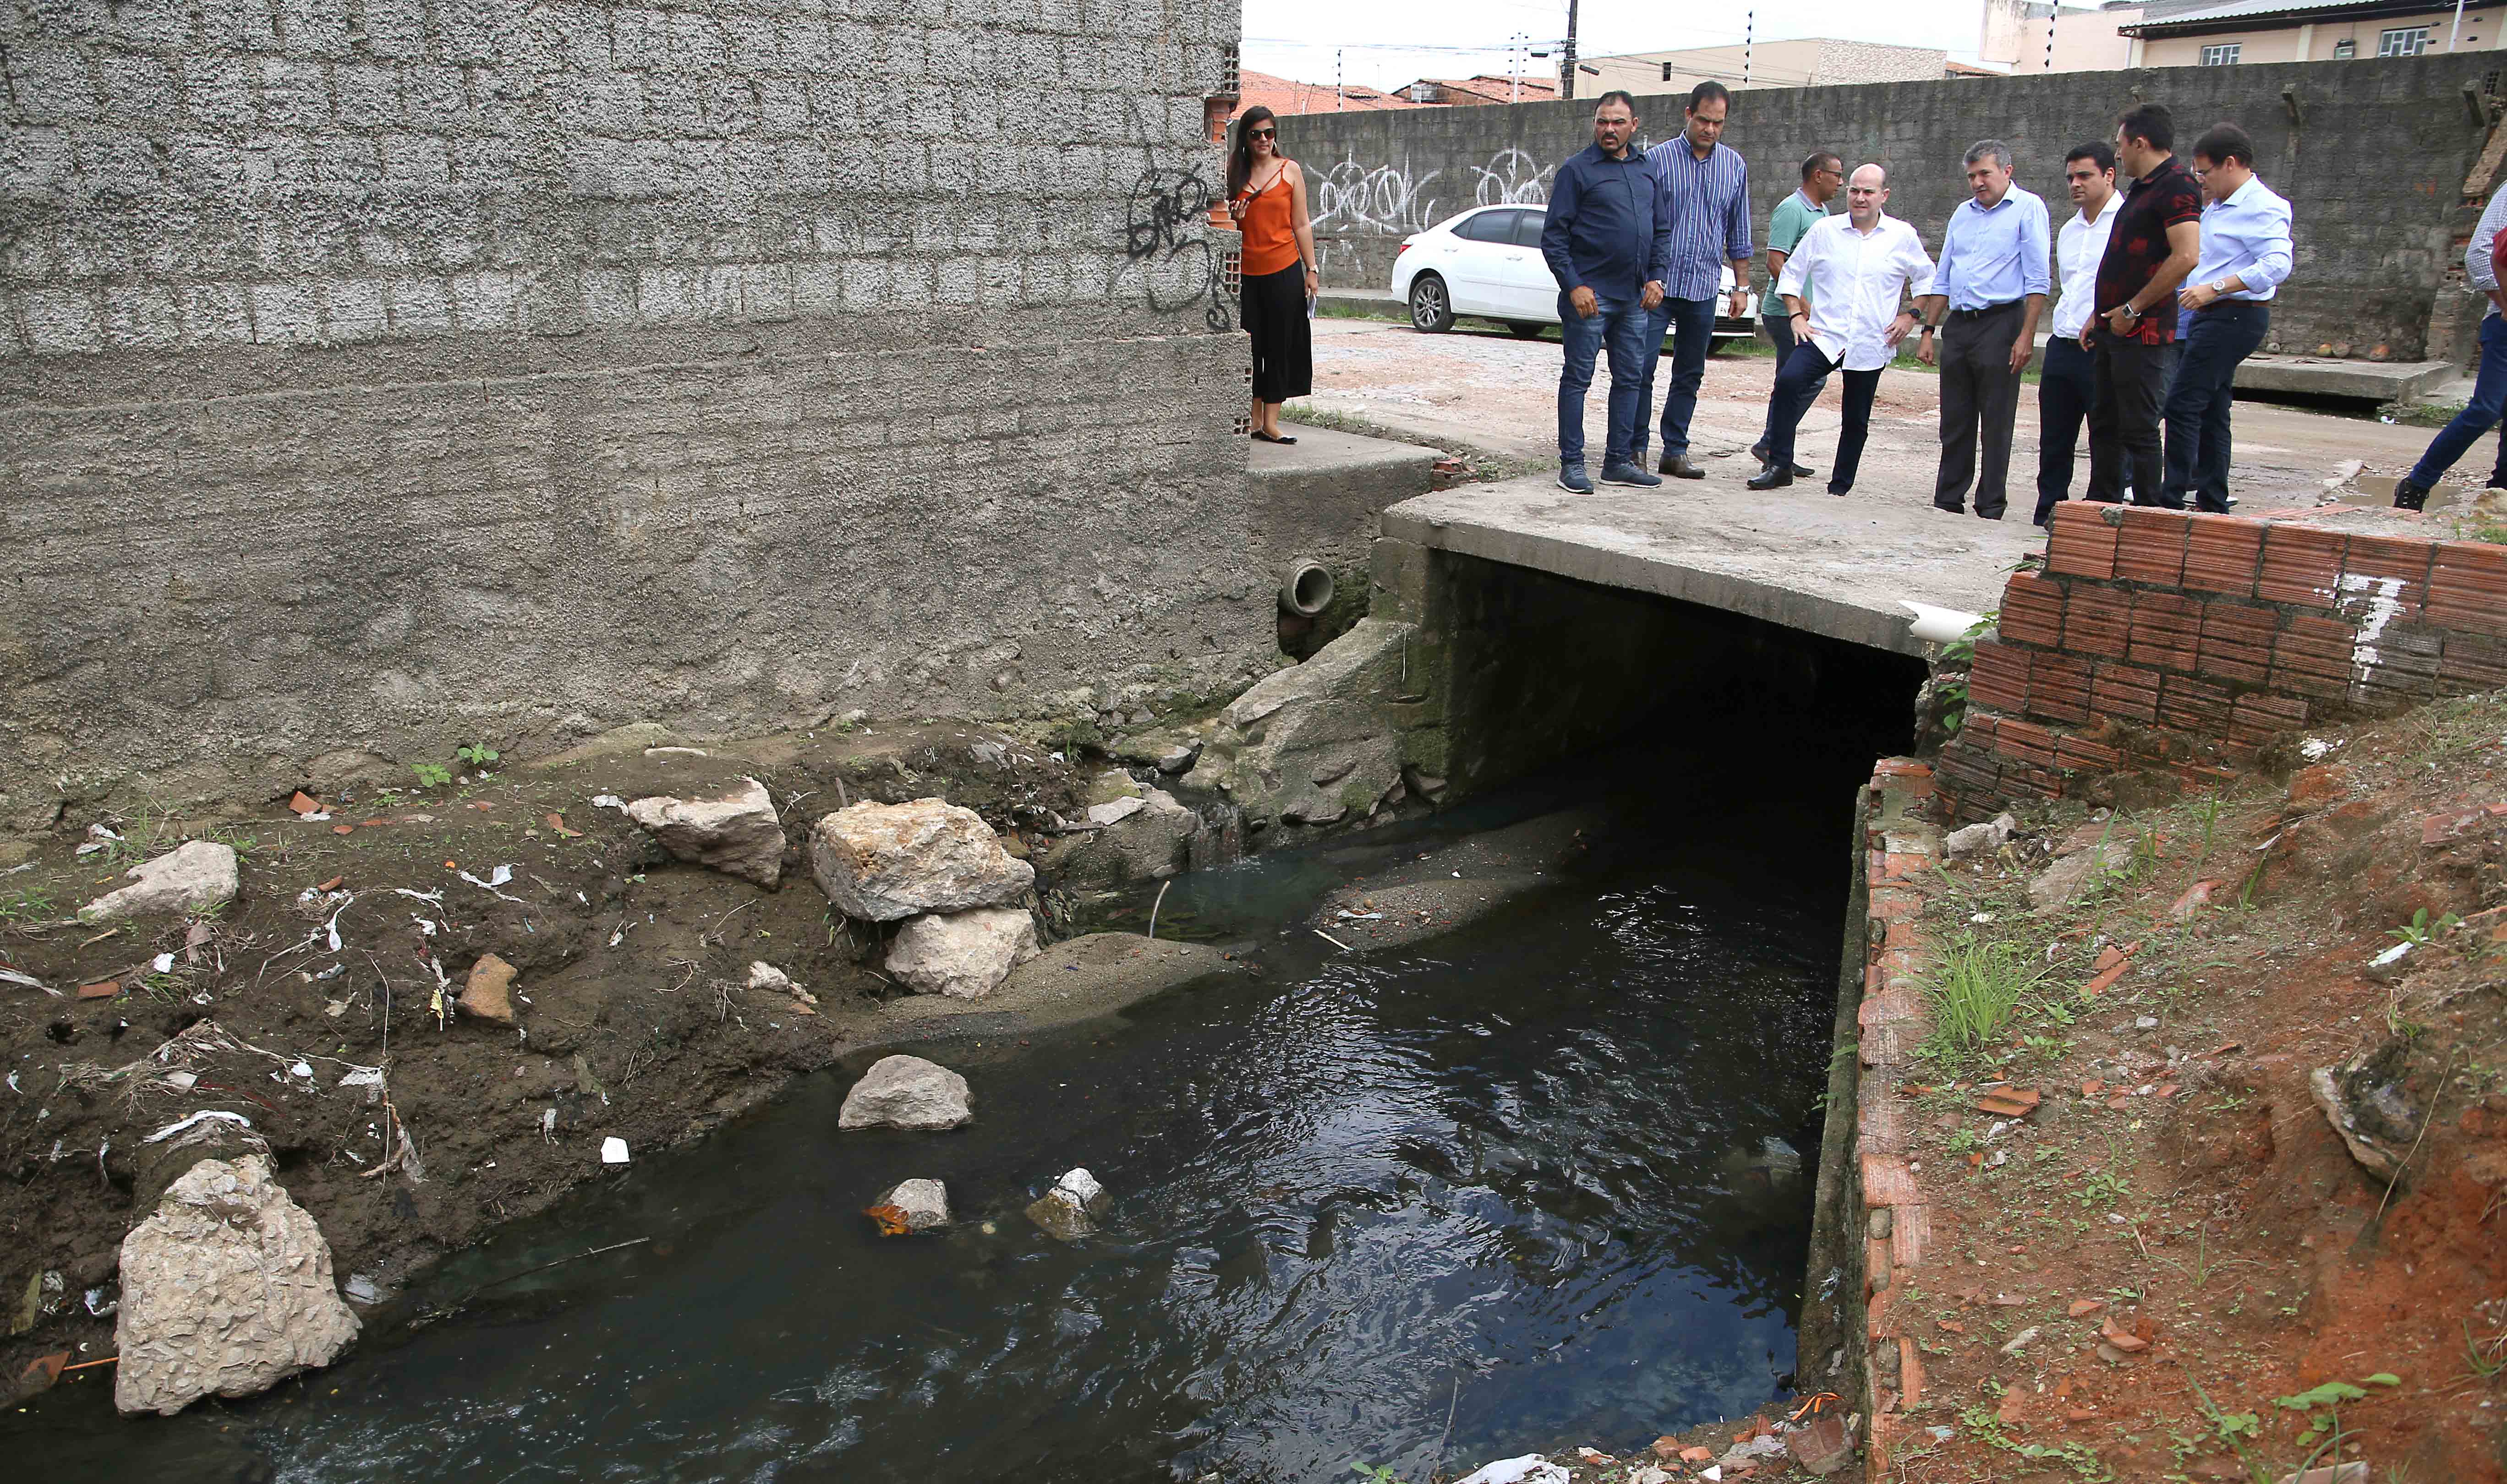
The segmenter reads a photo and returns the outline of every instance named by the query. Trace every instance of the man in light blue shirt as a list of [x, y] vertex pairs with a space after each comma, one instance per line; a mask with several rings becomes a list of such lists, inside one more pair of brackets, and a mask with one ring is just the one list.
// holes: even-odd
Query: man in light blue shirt
[[[2008, 465], [2022, 375], [2034, 349], [2034, 336], [2050, 288], [2051, 218], [2042, 199], [2013, 184], [2011, 149], [1999, 139], [1973, 144], [1964, 157], [1972, 197], [1951, 213], [1933, 285], [1921, 308], [1925, 322], [1917, 358], [1940, 366], [1941, 459], [1933, 503], [1948, 513], [1963, 514], [1972, 485], [1978, 517], [1998, 521], [2005, 513]], [[1978, 467], [1979, 439], [1982, 443], [1982, 468]]]
[[2269, 331], [2269, 302], [2295, 267], [2290, 205], [2254, 175], [2254, 142], [2241, 127], [2222, 122], [2203, 133], [2194, 146], [2194, 169], [2206, 201], [2200, 220], [2200, 258], [2177, 299], [2190, 321], [2179, 336], [2184, 347], [2164, 403], [2163, 504], [2176, 509], [2190, 489], [2202, 512], [2228, 513], [2233, 380], [2237, 365], [2263, 344]]
[[[1754, 250], [1751, 232], [1746, 163], [1737, 152], [1720, 142], [1731, 96], [1723, 84], [1701, 80], [1690, 93], [1683, 133], [1647, 153], [1657, 173], [1656, 214], [1671, 225], [1671, 255], [1660, 303], [1653, 313], [1641, 410], [1651, 410], [1653, 370], [1666, 327], [1674, 333], [1673, 371], [1661, 416], [1662, 451], [1659, 473], [1686, 479], [1702, 479], [1705, 472], [1689, 457], [1690, 425], [1717, 317], [1721, 282], [1728, 259], [1734, 285], [1726, 312], [1735, 317], [1743, 315]], [[1641, 420], [1636, 457], [1643, 462], [1645, 429]]]

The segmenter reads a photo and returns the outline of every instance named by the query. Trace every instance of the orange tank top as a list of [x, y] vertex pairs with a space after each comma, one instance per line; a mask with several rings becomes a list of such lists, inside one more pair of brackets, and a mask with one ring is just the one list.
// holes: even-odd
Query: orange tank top
[[1263, 189], [1248, 198], [1240, 228], [1242, 235], [1242, 272], [1249, 277], [1277, 273], [1300, 261], [1292, 224], [1292, 192], [1284, 172]]

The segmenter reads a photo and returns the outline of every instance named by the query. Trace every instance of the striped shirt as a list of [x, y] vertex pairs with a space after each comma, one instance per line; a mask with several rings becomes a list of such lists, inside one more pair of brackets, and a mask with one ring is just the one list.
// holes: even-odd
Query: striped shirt
[[1658, 181], [1656, 212], [1671, 224], [1671, 261], [1663, 285], [1667, 297], [1693, 301], [1712, 299], [1720, 292], [1724, 268], [1728, 262], [1746, 262], [1755, 255], [1751, 230], [1746, 162], [1736, 151], [1718, 143], [1703, 162], [1697, 158], [1684, 133], [1647, 152]]

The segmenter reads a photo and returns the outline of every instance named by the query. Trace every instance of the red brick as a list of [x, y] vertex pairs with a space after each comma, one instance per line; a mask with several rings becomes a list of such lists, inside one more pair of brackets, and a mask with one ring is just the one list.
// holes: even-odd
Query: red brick
[[2466, 633], [2448, 633], [2440, 662], [2438, 688], [2441, 694], [2459, 695], [2507, 688], [2507, 641]]
[[1998, 633], [2005, 641], [2053, 648], [2059, 645], [2064, 606], [2063, 585], [2033, 573], [2015, 573], [2007, 584], [1998, 620]]
[[2479, 542], [2446, 542], [2437, 547], [2427, 600], [2427, 621], [2447, 628], [2507, 637], [2507, 546]]
[[2118, 578], [2174, 589], [2180, 585], [2192, 517], [2182, 513], [2154, 508], [2132, 507], [2125, 510], [2116, 555], [2115, 573]]
[[2016, 715], [2026, 708], [2032, 656], [2029, 652], [1986, 639], [1976, 644], [1969, 679], [1969, 700], [1971, 705]]
[[2120, 512], [2114, 506], [2068, 500], [2055, 505], [2048, 550], [2047, 569], [2051, 574], [2105, 580], [2114, 577]]
[[2262, 686], [2268, 678], [2272, 637], [2278, 627], [2278, 613], [2271, 609], [2217, 599], [2204, 603], [2198, 672], [2211, 678]]
[[2343, 533], [2274, 522], [2267, 527], [2256, 596], [2266, 600], [2326, 608], [2334, 607], [2348, 537]]
[[2042, 720], [2076, 724], [2086, 723], [2089, 716], [2091, 667], [2088, 661], [2062, 654], [2042, 654], [2035, 656], [2029, 671], [2027, 711]]
[[2006, 718], [1997, 730], [1994, 746], [1999, 754], [2017, 763], [2050, 767], [2054, 763], [2055, 735], [2043, 726]]
[[2056, 755], [2057, 765], [2063, 768], [2103, 772], [2111, 772], [2121, 767], [2124, 761], [2123, 754], [2116, 748], [2074, 735], [2066, 735], [2058, 739]]
[[2092, 709], [2100, 716], [2145, 723], [2155, 722], [2162, 676], [2159, 671], [2118, 664], [2100, 664], [2095, 669], [2092, 686]]
[[2350, 537], [2344, 561], [2343, 594], [2345, 601], [2387, 599], [2399, 604], [2395, 615], [2416, 620], [2426, 597], [2428, 576], [2437, 543], [2421, 538], [2355, 534]]
[[2181, 586], [2187, 590], [2239, 597], [2252, 597], [2260, 567], [2265, 526], [2263, 523], [2231, 516], [2196, 515], [2192, 520]]
[[2121, 590], [2077, 584], [2070, 591], [2067, 599], [2062, 648], [2076, 656], [2123, 660], [2126, 652], [2130, 619], [2131, 594]]
[[2363, 626], [2353, 651], [2353, 676], [2348, 700], [2359, 709], [2385, 713], [2435, 698], [2444, 632], [2397, 620], [2375, 630], [2374, 640], [2367, 638], [2371, 628]]
[[2229, 731], [2231, 693], [2223, 686], [2179, 675], [2168, 675], [2162, 687], [2159, 706], [2159, 722], [2163, 726], [2201, 738], [2217, 738]]
[[2144, 592], [2135, 596], [2126, 657], [2131, 664], [2190, 671], [2196, 668], [2201, 620], [2201, 602], [2178, 594]]
[[2240, 696], [2233, 703], [2228, 736], [2233, 742], [2259, 746], [2285, 733], [2303, 729], [2308, 721], [2308, 706], [2303, 699], [2257, 693]]
[[2279, 693], [2337, 698], [2344, 697], [2350, 684], [2355, 632], [2351, 625], [2340, 619], [2294, 613], [2274, 642], [2270, 688]]

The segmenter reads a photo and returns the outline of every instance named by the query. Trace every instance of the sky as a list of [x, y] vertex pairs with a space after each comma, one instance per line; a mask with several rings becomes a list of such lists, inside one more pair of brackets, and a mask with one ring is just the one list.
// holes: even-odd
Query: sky
[[[1335, 48], [1343, 81], [1392, 89], [1423, 76], [1508, 75], [1508, 38], [1527, 35], [1535, 48], [1550, 49], [1565, 34], [1566, 0], [1378, 0], [1360, 6], [1345, 0], [1245, 0], [1242, 65], [1260, 72], [1329, 86], [1335, 81]], [[1975, 59], [1982, 0], [1897, 0], [1881, 6], [1867, 0], [1774, 0], [1755, 7], [1756, 36], [1769, 40], [1818, 36], [1942, 48], [1956, 59]], [[1584, 56], [1740, 43], [1752, 0], [1730, 0], [1720, 6], [1666, 6], [1659, 0], [1581, 0], [1578, 48]], [[1555, 52], [1550, 58], [1531, 60], [1528, 75], [1555, 76]]]

